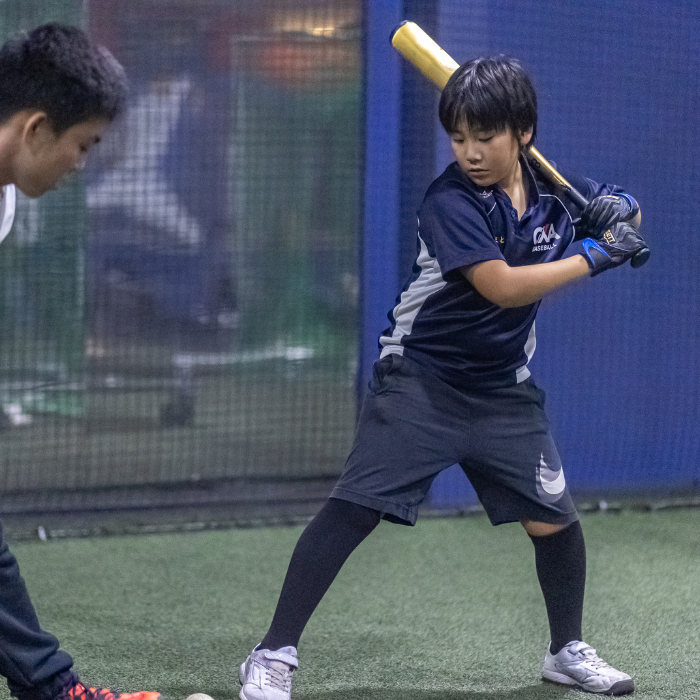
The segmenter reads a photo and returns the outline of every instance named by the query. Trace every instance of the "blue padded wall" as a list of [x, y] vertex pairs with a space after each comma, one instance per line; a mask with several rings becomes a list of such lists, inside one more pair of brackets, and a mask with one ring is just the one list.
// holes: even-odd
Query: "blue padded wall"
[[[697, 219], [698, 184], [700, 180], [700, 133], [696, 117], [700, 94], [700, 3], [686, 1], [612, 0], [565, 2], [558, 0], [444, 0], [438, 3], [438, 41], [459, 63], [481, 54], [503, 53], [520, 58], [533, 75], [539, 98], [538, 147], [547, 158], [599, 181], [619, 183], [639, 200], [643, 214], [642, 228], [653, 254], [645, 268], [614, 270], [545, 301], [537, 318], [537, 349], [532, 365], [534, 378], [548, 394], [548, 410], [570, 485], [579, 493], [654, 492], [691, 491], [700, 487], [700, 236]], [[436, 480], [431, 497], [433, 505], [452, 505], [474, 499], [461, 476], [450, 470]], [[437, 173], [449, 162], [448, 140], [437, 130]]]

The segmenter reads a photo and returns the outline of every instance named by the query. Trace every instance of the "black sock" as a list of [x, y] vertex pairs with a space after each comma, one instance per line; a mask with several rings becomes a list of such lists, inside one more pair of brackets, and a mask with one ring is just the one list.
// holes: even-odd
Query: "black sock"
[[351, 553], [373, 530], [380, 521], [380, 512], [343, 500], [330, 498], [302, 534], [293, 553], [271, 626], [261, 643], [259, 648], [276, 650], [284, 646], [297, 646], [304, 628], [318, 604]]
[[585, 545], [580, 523], [576, 521], [567, 527], [551, 535], [541, 536], [531, 536], [536, 555], [536, 568], [548, 615], [551, 637], [550, 649], [552, 654], [557, 654], [568, 642], [582, 639], [582, 617], [586, 572], [586, 556]]

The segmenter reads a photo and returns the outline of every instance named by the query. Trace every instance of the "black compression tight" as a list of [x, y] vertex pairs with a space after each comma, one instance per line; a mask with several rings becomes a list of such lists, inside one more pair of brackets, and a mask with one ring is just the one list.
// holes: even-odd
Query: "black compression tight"
[[[296, 646], [308, 621], [350, 554], [375, 528], [380, 520], [380, 512], [347, 501], [330, 498], [301, 535], [292, 556], [271, 626], [261, 643], [260, 648], [276, 650], [284, 646]], [[537, 573], [545, 601], [550, 625], [552, 653], [556, 653], [568, 642], [581, 639], [581, 625], [586, 569], [586, 554], [582, 531], [578, 521], [552, 535], [531, 537], [535, 548]]]
[[544, 597], [549, 620], [551, 639], [550, 651], [555, 654], [568, 643], [582, 638], [582, 617], [586, 572], [586, 550], [580, 522], [576, 521], [567, 527], [551, 535], [539, 536], [530, 536], [535, 548], [537, 574]]
[[380, 512], [343, 500], [330, 498], [302, 534], [293, 553], [271, 626], [261, 643], [259, 648], [276, 650], [284, 646], [297, 646], [302, 633], [309, 619], [352, 551], [371, 533], [380, 521]]

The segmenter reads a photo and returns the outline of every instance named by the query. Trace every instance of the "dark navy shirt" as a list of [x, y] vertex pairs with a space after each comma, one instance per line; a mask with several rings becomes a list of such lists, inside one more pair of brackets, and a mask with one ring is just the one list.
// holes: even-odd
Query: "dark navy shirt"
[[[491, 260], [504, 260], [510, 267], [558, 261], [575, 238], [573, 220], [579, 213], [560, 190], [546, 181], [520, 158], [527, 196], [526, 210], [520, 220], [506, 192], [499, 185], [483, 188], [473, 183], [454, 161], [430, 186], [418, 213], [418, 253], [411, 277], [389, 315], [391, 325], [379, 339], [382, 358], [392, 353], [404, 354], [455, 386], [494, 387], [512, 385], [525, 379], [530, 375], [527, 365], [535, 349], [535, 318], [540, 302], [515, 308], [502, 308], [484, 298], [461, 273], [460, 268]], [[561, 174], [589, 200], [597, 195], [623, 192], [619, 187], [599, 184], [563, 170]]]

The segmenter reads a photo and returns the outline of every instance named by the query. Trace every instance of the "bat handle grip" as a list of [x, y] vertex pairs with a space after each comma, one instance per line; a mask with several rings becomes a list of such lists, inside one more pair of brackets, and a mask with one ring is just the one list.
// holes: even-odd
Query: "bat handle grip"
[[[538, 170], [543, 171], [550, 181], [559, 186], [564, 192], [569, 200], [582, 211], [589, 203], [587, 199], [552, 167], [532, 146], [530, 149], [530, 164]], [[631, 258], [630, 263], [633, 268], [638, 268], [645, 264], [650, 256], [649, 248], [645, 247], [640, 250]]]
[[569, 200], [582, 211], [588, 204], [588, 200], [559, 173], [554, 168], [534, 146], [529, 146], [527, 154], [529, 163], [535, 169], [542, 173], [549, 181], [563, 189]]
[[572, 186], [568, 186], [562, 186], [565, 192], [570, 201], [576, 205], [579, 209], [583, 210], [590, 202], [576, 189]]

